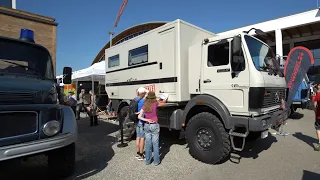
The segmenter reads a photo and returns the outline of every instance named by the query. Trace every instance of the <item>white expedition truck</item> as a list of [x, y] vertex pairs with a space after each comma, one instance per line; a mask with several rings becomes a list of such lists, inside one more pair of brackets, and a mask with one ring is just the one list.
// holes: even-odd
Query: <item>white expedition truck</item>
[[[281, 101], [286, 98], [286, 81], [274, 60], [275, 56], [270, 47], [262, 41], [243, 32], [222, 36], [218, 36], [210, 32], [178, 19], [141, 35], [105, 50], [106, 60], [106, 89], [109, 96], [113, 101], [119, 100], [118, 113], [122, 111], [136, 95], [136, 88], [144, 86], [154, 91], [159, 95], [163, 93], [169, 94], [166, 106], [158, 108], [159, 124], [164, 127], [184, 132], [193, 157], [205, 163], [218, 163], [227, 157], [232, 149], [239, 151], [243, 150], [246, 138], [251, 136], [255, 139], [259, 137], [265, 138], [268, 134], [268, 128], [277, 127], [281, 124], [284, 111], [281, 108]], [[242, 147], [234, 147], [234, 137], [239, 137], [243, 139]], [[260, 29], [255, 33], [263, 33]]]

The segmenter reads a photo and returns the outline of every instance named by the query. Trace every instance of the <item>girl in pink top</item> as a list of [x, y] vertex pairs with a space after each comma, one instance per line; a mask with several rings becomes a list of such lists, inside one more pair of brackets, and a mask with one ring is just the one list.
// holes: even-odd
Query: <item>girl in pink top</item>
[[[161, 106], [165, 104], [161, 101], [158, 102], [157, 100], [154, 92], [149, 92], [146, 98], [144, 105], [139, 114], [138, 119], [142, 120], [146, 122], [144, 126], [145, 136], [146, 145], [145, 148], [145, 153], [146, 163], [148, 166], [151, 162], [152, 151], [152, 147], [153, 147], [154, 153], [154, 164], [159, 166], [160, 162], [159, 149], [159, 137], [160, 127], [158, 123], [157, 111], [157, 107]], [[146, 115], [143, 119], [142, 114]]]

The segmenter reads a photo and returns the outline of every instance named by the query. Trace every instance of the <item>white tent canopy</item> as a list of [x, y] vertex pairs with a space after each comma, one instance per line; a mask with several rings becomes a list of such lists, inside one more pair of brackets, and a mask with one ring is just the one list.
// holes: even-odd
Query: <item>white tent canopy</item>
[[[72, 80], [81, 81], [99, 81], [100, 83], [104, 83], [105, 77], [105, 61], [101, 61], [101, 62], [96, 63], [91, 66], [87, 68], [72, 72]], [[62, 78], [63, 76], [64, 75], [60, 75], [55, 78]]]
[[[101, 62], [96, 63], [91, 66], [87, 68], [72, 72], [72, 80], [77, 81], [92, 81], [92, 88], [94, 91], [94, 81], [98, 81], [102, 84], [106, 83], [105, 82], [105, 61], [101, 61]], [[56, 78], [63, 78], [63, 75], [58, 75], [60, 76], [56, 76]]]

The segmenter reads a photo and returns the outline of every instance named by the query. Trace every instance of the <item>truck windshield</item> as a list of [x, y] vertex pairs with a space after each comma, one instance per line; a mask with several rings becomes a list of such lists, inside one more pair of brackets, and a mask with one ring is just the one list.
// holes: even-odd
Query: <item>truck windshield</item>
[[284, 76], [283, 75], [280, 71], [280, 67], [271, 48], [266, 45], [260, 41], [250, 36], [246, 35], [244, 37], [246, 42], [251, 56], [253, 60], [255, 66], [257, 70], [262, 71], [264, 71], [279, 74], [280, 76]]
[[2, 38], [0, 38], [0, 75], [4, 76], [7, 75], [19, 75], [37, 78], [53, 80], [54, 76], [53, 75], [53, 70], [51, 58], [49, 53], [44, 49], [40, 47], [31, 44], [18, 42], [18, 41]]

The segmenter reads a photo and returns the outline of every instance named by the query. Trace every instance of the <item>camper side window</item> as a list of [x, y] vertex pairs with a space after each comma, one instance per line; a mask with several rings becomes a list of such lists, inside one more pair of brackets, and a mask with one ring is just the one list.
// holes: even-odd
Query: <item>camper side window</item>
[[108, 58], [108, 68], [115, 67], [115, 66], [119, 66], [120, 62], [119, 64], [120, 61], [119, 60], [119, 54]]
[[133, 49], [129, 51], [128, 60], [128, 66], [131, 66], [136, 65], [142, 63], [148, 62], [148, 45], [146, 45], [135, 49]]
[[229, 43], [228, 41], [224, 43], [220, 43], [214, 44], [208, 46], [208, 59], [207, 66], [210, 67], [216, 66], [227, 65], [229, 64]]

